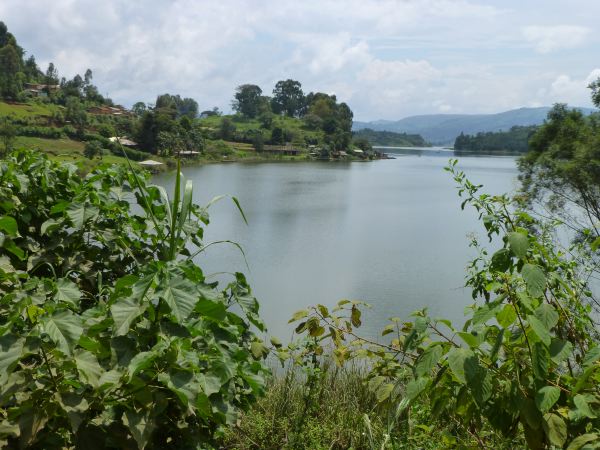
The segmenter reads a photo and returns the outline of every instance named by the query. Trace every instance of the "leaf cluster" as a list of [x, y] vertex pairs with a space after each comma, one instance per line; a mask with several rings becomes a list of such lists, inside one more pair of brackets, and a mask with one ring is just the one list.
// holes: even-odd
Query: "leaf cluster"
[[183, 184], [178, 170], [174, 194], [170, 199], [164, 189], [147, 184], [146, 176], [121, 167], [103, 167], [81, 179], [73, 166], [53, 164], [40, 154], [20, 151], [0, 162], [0, 445], [7, 448], [208, 448], [226, 427], [236, 422], [239, 412], [263, 392], [266, 369], [254, 349], [258, 340], [253, 331], [265, 329], [258, 316], [258, 305], [243, 274], [237, 273], [225, 287], [208, 281], [192, 258], [205, 247], [202, 230], [209, 221], [207, 210], [192, 203], [192, 183]]

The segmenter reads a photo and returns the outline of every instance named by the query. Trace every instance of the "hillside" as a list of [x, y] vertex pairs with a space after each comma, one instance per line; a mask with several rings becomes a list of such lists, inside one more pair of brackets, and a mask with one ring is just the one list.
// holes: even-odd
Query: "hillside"
[[354, 139], [366, 139], [371, 145], [376, 146], [405, 147], [424, 147], [429, 145], [423, 138], [421, 135], [415, 134], [399, 133], [388, 131], [376, 131], [370, 128], [367, 128], [352, 132]]
[[[472, 135], [482, 132], [494, 132], [509, 129], [514, 126], [529, 126], [543, 124], [550, 107], [539, 107], [537, 108], [521, 108], [494, 114], [441, 114], [410, 116], [397, 121], [390, 121], [382, 120], [370, 122], [354, 122], [353, 129], [358, 130], [366, 128], [382, 131], [391, 131], [401, 133], [420, 134], [426, 140], [434, 144], [448, 145], [453, 143], [456, 137], [462, 133]], [[588, 108], [578, 108], [587, 115], [595, 110]]]

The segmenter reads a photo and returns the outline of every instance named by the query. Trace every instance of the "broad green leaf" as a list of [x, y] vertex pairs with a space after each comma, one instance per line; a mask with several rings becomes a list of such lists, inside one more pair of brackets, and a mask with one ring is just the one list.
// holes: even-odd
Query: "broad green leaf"
[[527, 287], [527, 291], [534, 297], [539, 297], [543, 295], [546, 287], [546, 277], [543, 271], [539, 266], [531, 264], [525, 264], [522, 269], [521, 273], [525, 282]]
[[22, 357], [25, 339], [9, 334], [0, 337], [0, 375], [9, 373], [12, 370], [12, 366]]
[[292, 317], [288, 322], [289, 323], [299, 320], [308, 316], [309, 312], [308, 310], [304, 309], [305, 310], [300, 310], [295, 312]]
[[535, 398], [535, 402], [538, 410], [544, 413], [548, 412], [552, 407], [556, 403], [560, 397], [560, 388], [553, 386], [545, 386], [537, 391]]
[[187, 407], [191, 404], [194, 404], [198, 394], [202, 389], [202, 388], [194, 374], [192, 372], [180, 370], [171, 372], [169, 374], [161, 373], [159, 376], [159, 380], [165, 385], [174, 393], [175, 393], [183, 405]]
[[81, 319], [70, 311], [66, 310], [62, 310], [53, 314], [52, 316], [42, 318], [41, 322], [44, 330], [61, 351], [68, 355], [72, 355], [72, 349], [79, 339], [83, 331], [81, 321]]
[[251, 343], [251, 352], [253, 356], [257, 359], [262, 359], [262, 358], [267, 356], [268, 354], [268, 348], [261, 342], [255, 341]]
[[73, 224], [73, 227], [77, 230], [81, 230], [86, 222], [97, 217], [99, 213], [99, 209], [87, 203], [74, 202], [67, 208], [66, 213]]
[[63, 410], [67, 413], [73, 432], [76, 433], [84, 419], [85, 413], [89, 408], [89, 404], [84, 396], [71, 393], [60, 393], [60, 403]]
[[436, 366], [442, 355], [443, 351], [442, 347], [439, 345], [434, 345], [427, 348], [419, 358], [416, 364], [415, 368], [415, 372], [417, 376], [421, 377], [421, 376], [429, 374], [432, 369]]
[[81, 296], [81, 292], [75, 283], [65, 278], [57, 279], [56, 286], [56, 291], [55, 300], [59, 302], [64, 302], [69, 304], [75, 308], [78, 308]]
[[462, 348], [453, 348], [447, 353], [448, 364], [451, 370], [456, 377], [460, 382], [464, 384], [466, 383], [465, 372], [465, 360], [470, 357], [474, 356], [474, 353], [470, 350]]
[[490, 352], [490, 360], [494, 363], [496, 362], [498, 354], [503, 342], [505, 330], [503, 327], [498, 333], [493, 346]]
[[183, 277], [175, 276], [167, 276], [162, 277], [160, 285], [156, 292], [159, 296], [163, 297], [165, 301], [170, 308], [172, 313], [180, 323], [187, 318], [194, 308], [199, 298], [196, 292], [194, 284]]
[[377, 389], [376, 393], [376, 397], [377, 401], [381, 403], [389, 398], [394, 388], [394, 384], [390, 383], [382, 383]]
[[134, 375], [143, 370], [151, 365], [153, 361], [158, 355], [152, 351], [139, 353], [131, 359], [127, 369], [128, 374], [130, 378]]
[[508, 241], [510, 249], [515, 256], [521, 259], [527, 255], [527, 251], [529, 247], [529, 240], [525, 234], [518, 232], [512, 232], [508, 234]]
[[477, 325], [481, 323], [485, 323], [486, 322], [494, 317], [501, 306], [501, 304], [496, 303], [492, 302], [477, 308], [473, 314], [472, 323], [473, 325]]
[[59, 228], [62, 223], [62, 221], [58, 221], [53, 219], [49, 219], [42, 223], [40, 230], [41, 235], [44, 235], [49, 234], [56, 229]]
[[590, 348], [585, 355], [584, 360], [583, 358], [582, 367], [587, 368], [597, 361], [600, 357], [600, 345], [597, 345]]
[[16, 221], [13, 217], [7, 216], [0, 216], [0, 230], [6, 233], [10, 238], [15, 238], [20, 236], [18, 232], [18, 226]]
[[548, 372], [549, 358], [549, 354], [547, 348], [540, 342], [535, 342], [532, 347], [532, 366], [535, 377], [540, 380], [545, 380]]
[[225, 305], [221, 302], [202, 299], [197, 303], [194, 310], [204, 317], [210, 319], [221, 322], [225, 319], [227, 312]]
[[470, 333], [466, 332], [458, 332], [457, 334], [459, 335], [464, 342], [472, 348], [477, 348], [480, 344], [480, 339], [476, 336]]
[[514, 306], [511, 304], [507, 304], [496, 314], [496, 318], [498, 322], [503, 328], [507, 328], [515, 322], [517, 315]]
[[351, 311], [351, 322], [354, 327], [360, 327], [361, 325], [361, 311], [355, 306], [357, 305], [353, 305]]
[[542, 303], [534, 312], [535, 317], [543, 324], [547, 330], [551, 330], [558, 322], [559, 316], [555, 309], [550, 305], [546, 303]]
[[571, 442], [567, 448], [567, 450], [580, 450], [586, 444], [592, 442], [597, 442], [600, 438], [599, 434], [593, 433], [589, 433], [587, 434], [581, 435], [576, 438]]
[[108, 370], [110, 371], [103, 372], [98, 382], [99, 387], [108, 387], [113, 386], [119, 383], [121, 377], [122, 377], [123, 373], [117, 370]]
[[490, 270], [497, 272], [504, 272], [508, 270], [510, 266], [511, 259], [510, 257], [510, 253], [508, 249], [500, 249], [493, 255], [491, 259]]
[[209, 396], [220, 391], [223, 383], [222, 383], [220, 378], [214, 375], [209, 373], [201, 374], [196, 375], [202, 390], [207, 396]]
[[87, 380], [89, 384], [95, 388], [99, 387], [99, 381], [104, 371], [98, 362], [97, 358], [89, 351], [79, 349], [74, 351], [74, 357], [77, 368], [80, 374]]
[[545, 324], [536, 317], [532, 315], [528, 315], [527, 319], [536, 336], [547, 346], [549, 346], [551, 342], [551, 336], [549, 331]]
[[573, 346], [571, 342], [553, 338], [549, 350], [550, 356], [552, 360], [555, 364], [559, 364], [565, 360], [571, 355], [573, 350]]
[[26, 448], [30, 446], [30, 444], [34, 442], [38, 433], [43, 429], [49, 418], [45, 413], [46, 412], [37, 408], [32, 408], [18, 417], [18, 420], [20, 432], [20, 438], [19, 440], [20, 448]]
[[492, 386], [489, 374], [487, 370], [480, 366], [478, 359], [475, 355], [473, 355], [466, 358], [464, 362], [464, 372], [467, 386], [471, 391], [475, 400], [479, 406], [483, 406], [486, 401], [490, 398], [492, 391]]
[[148, 303], [146, 302], [139, 303], [132, 298], [126, 298], [124, 299], [120, 299], [110, 307], [110, 309], [114, 322], [113, 335], [117, 336], [126, 334], [130, 331], [131, 324], [136, 318], [143, 314], [147, 307]]
[[566, 441], [567, 437], [567, 427], [564, 421], [561, 417], [556, 414], [550, 413], [544, 414], [544, 419], [543, 426], [547, 436], [550, 443], [558, 447], [562, 447]]
[[406, 386], [406, 398], [410, 400], [414, 399], [424, 390], [427, 385], [429, 381], [429, 377], [420, 377], [410, 381]]
[[590, 408], [585, 396], [577, 393], [573, 399], [575, 405], [579, 414], [588, 418], [595, 418], [596, 416]]
[[123, 422], [128, 429], [138, 445], [139, 450], [143, 450], [149, 442], [155, 427], [154, 421], [150, 419], [151, 410], [145, 410], [147, 412], [127, 410], [123, 416]]

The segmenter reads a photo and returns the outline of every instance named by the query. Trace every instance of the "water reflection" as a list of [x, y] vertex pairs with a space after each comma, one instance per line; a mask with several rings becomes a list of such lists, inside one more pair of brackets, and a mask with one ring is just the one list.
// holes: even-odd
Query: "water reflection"
[[[207, 240], [232, 239], [243, 245], [250, 267], [248, 277], [261, 304], [262, 315], [273, 333], [285, 338], [290, 334], [288, 319], [294, 311], [315, 303], [334, 305], [340, 298], [361, 299], [374, 305], [364, 320], [364, 333], [374, 336], [389, 316], [406, 317], [411, 311], [428, 306], [434, 315], [443, 315], [455, 320], [463, 320], [463, 307], [470, 303], [470, 294], [463, 289], [466, 262], [474, 255], [468, 247], [467, 233], [475, 231], [485, 235], [473, 211], [460, 211], [460, 203], [452, 178], [443, 170], [452, 152], [428, 153], [427, 149], [416, 155], [410, 150], [401, 158], [363, 163], [299, 163], [214, 165], [184, 169], [184, 175], [195, 182], [195, 202], [205, 203], [217, 194], [230, 194], [238, 197], [249, 220], [248, 227], [236, 213], [233, 205], [222, 202], [212, 209], [211, 222], [206, 234]], [[464, 157], [458, 163], [473, 182], [485, 185], [486, 191], [495, 194], [514, 190], [516, 173], [514, 158]], [[239, 271], [247, 272], [243, 258], [234, 247], [213, 246], [197, 260], [206, 272]], [[169, 187], [172, 183], [172, 175], [160, 175], [156, 181]]]

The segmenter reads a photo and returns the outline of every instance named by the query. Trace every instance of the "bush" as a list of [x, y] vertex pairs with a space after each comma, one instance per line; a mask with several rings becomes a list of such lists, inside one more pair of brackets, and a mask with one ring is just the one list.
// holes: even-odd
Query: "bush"
[[28, 126], [23, 126], [18, 128], [18, 134], [22, 136], [37, 137], [49, 139], [60, 139], [63, 135], [63, 131], [59, 128], [46, 127]]
[[225, 426], [236, 422], [239, 412], [263, 392], [265, 367], [260, 361], [266, 350], [252, 332], [252, 325], [263, 331], [257, 304], [243, 275], [238, 272], [227, 286], [208, 283], [190, 256], [191, 249], [202, 247], [203, 226], [208, 223], [207, 210], [191, 203], [191, 185], [180, 195], [180, 179], [177, 175], [175, 196], [169, 201], [158, 187], [147, 185], [144, 176], [120, 167], [104, 167], [81, 179], [74, 165], [51, 163], [42, 153], [19, 151], [0, 163], [0, 228], [4, 234], [0, 251], [0, 409], [1, 413], [0, 440], [3, 448], [159, 449], [168, 448], [209, 448]]
[[481, 448], [497, 437], [536, 449], [561, 448], [598, 448], [600, 433], [600, 356], [599, 335], [592, 311], [594, 300], [585, 280], [593, 269], [583, 266], [557, 249], [552, 239], [555, 223], [547, 227], [523, 211], [514, 211], [514, 203], [506, 196], [491, 196], [479, 193], [480, 187], [469, 182], [453, 161], [447, 169], [458, 183], [464, 206], [468, 204], [475, 208], [483, 222], [489, 238], [500, 237], [500, 248], [490, 257], [474, 238], [472, 244], [480, 254], [471, 264], [467, 281], [476, 303], [467, 310], [467, 321], [458, 329], [447, 319], [430, 317], [426, 310], [416, 311], [410, 321], [392, 320], [382, 331], [382, 336], [390, 335], [390, 341], [381, 343], [360, 339], [354, 330], [361, 325], [361, 303], [343, 300], [331, 311], [323, 305], [297, 312], [291, 320], [300, 322], [295, 330], [305, 335], [310, 345], [301, 356], [308, 361], [317, 360], [327, 342], [331, 343], [335, 360], [340, 366], [349, 360], [366, 358], [371, 370], [369, 384], [380, 404], [393, 410], [399, 426], [412, 427], [407, 421], [414, 406], [425, 401], [432, 414], [423, 425], [452, 426], [471, 436], [473, 443]]

